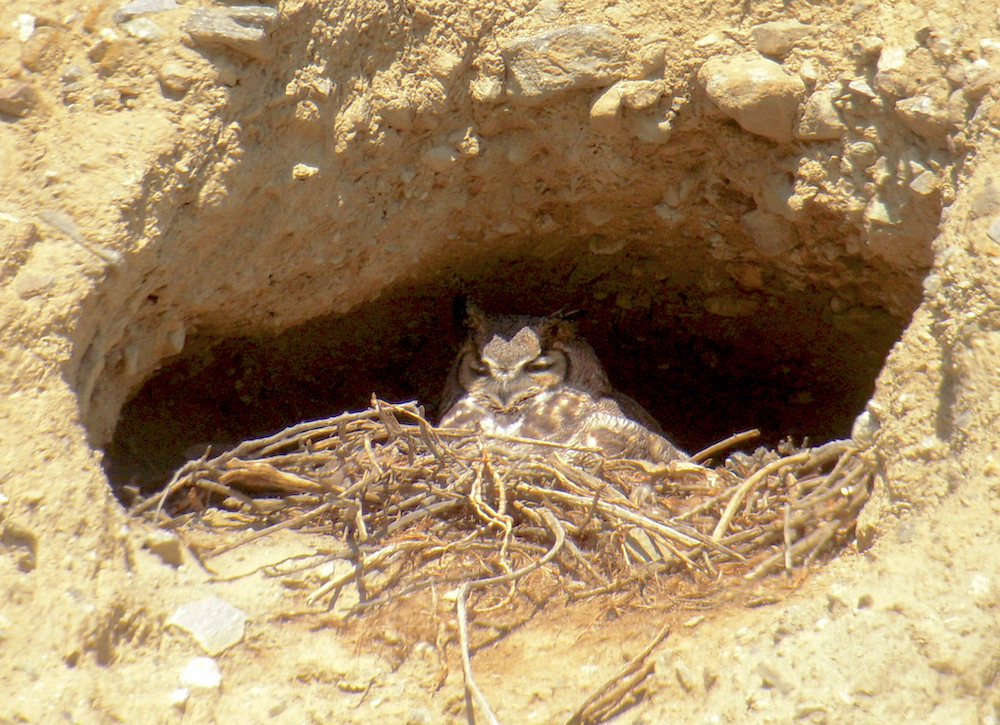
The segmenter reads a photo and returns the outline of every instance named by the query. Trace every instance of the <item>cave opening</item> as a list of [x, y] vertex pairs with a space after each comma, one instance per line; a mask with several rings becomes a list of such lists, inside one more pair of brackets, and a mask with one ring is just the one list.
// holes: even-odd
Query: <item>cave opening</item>
[[183, 353], [167, 360], [124, 406], [105, 456], [107, 474], [116, 493], [134, 487], [146, 494], [163, 486], [174, 470], [209, 444], [220, 447], [274, 432], [300, 421], [366, 407], [374, 394], [388, 401], [419, 400], [433, 421], [439, 416], [438, 397], [465, 332], [459, 318], [464, 299], [471, 299], [492, 312], [543, 315], [559, 310], [579, 310], [578, 331], [597, 351], [614, 386], [643, 404], [681, 448], [692, 452], [740, 430], [757, 427], [763, 432], [757, 444], [774, 445], [783, 438], [820, 442], [849, 435], [852, 422], [869, 398], [886, 355], [909, 319], [866, 301], [863, 277], [846, 274], [835, 284], [793, 284], [780, 269], [711, 265], [699, 254], [664, 255], [662, 245], [634, 239], [622, 245], [591, 237], [504, 245], [502, 253], [455, 256], [411, 277], [388, 284], [377, 297], [345, 314], [320, 316], [280, 333], [226, 337], [208, 330], [192, 333]]

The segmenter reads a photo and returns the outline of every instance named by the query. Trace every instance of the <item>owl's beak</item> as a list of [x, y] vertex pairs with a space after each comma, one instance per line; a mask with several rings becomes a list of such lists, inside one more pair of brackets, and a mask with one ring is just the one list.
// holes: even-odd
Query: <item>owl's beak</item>
[[485, 391], [491, 401], [501, 410], [506, 410], [510, 405], [513, 395], [511, 388], [511, 381], [509, 376], [501, 374], [494, 379], [494, 384], [489, 389]]

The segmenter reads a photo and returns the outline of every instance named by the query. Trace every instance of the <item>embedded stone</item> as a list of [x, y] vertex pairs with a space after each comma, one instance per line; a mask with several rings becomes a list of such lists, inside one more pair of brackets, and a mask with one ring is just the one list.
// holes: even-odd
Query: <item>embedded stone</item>
[[228, 14], [219, 11], [198, 9], [192, 12], [185, 28], [195, 45], [207, 48], [229, 50], [263, 61], [269, 57], [270, 52], [265, 43], [267, 33], [261, 28], [242, 24]]
[[65, 32], [53, 27], [43, 26], [37, 28], [24, 43], [21, 50], [20, 59], [23, 66], [29, 70], [38, 73], [54, 72], [62, 62], [65, 55], [65, 50], [63, 46], [65, 39]]
[[903, 99], [896, 102], [895, 107], [896, 112], [903, 124], [918, 135], [930, 139], [937, 139], [947, 134], [951, 126], [948, 109], [929, 96], [921, 95], [911, 98]]
[[150, 13], [156, 13], [174, 9], [179, 7], [177, 0], [132, 0], [119, 8], [113, 13], [112, 17], [113, 23], [120, 24], [136, 16]]
[[792, 139], [792, 124], [798, 108], [799, 100], [806, 90], [801, 79], [788, 73], [776, 62], [762, 58], [715, 57], [705, 62], [698, 74], [698, 80], [713, 103], [748, 132], [785, 143]]
[[883, 50], [878, 60], [874, 83], [875, 87], [882, 92], [899, 98], [913, 96], [917, 90], [944, 78], [934, 58], [926, 48], [918, 48], [910, 52], [901, 47], [888, 47]]
[[23, 117], [28, 113], [33, 103], [33, 96], [31, 87], [23, 82], [17, 81], [0, 87], [0, 113], [18, 117]]
[[184, 64], [174, 61], [167, 61], [158, 69], [158, 79], [162, 88], [166, 93], [178, 96], [185, 94], [192, 84], [194, 80], [193, 72]]
[[741, 217], [743, 225], [752, 239], [757, 250], [765, 257], [777, 257], [794, 247], [799, 242], [796, 230], [793, 224], [782, 216], [760, 209], [748, 212]]
[[[220, 688], [222, 679], [221, 672], [215, 660], [208, 657], [198, 657], [191, 660], [181, 673], [180, 682], [183, 688], [189, 690], [213, 690]], [[186, 702], [187, 696], [181, 701]]]
[[507, 95], [510, 101], [526, 105], [536, 105], [557, 93], [577, 89], [602, 87], [616, 80], [624, 73], [626, 66], [626, 48], [624, 39], [612, 29], [601, 25], [579, 24], [556, 28], [536, 34], [514, 38], [502, 47], [502, 56], [506, 65]]
[[780, 20], [760, 24], [751, 29], [751, 34], [755, 47], [760, 53], [779, 57], [787, 54], [798, 40], [810, 34], [813, 30], [812, 26], [806, 25], [794, 20]]
[[834, 102], [835, 95], [830, 90], [818, 90], [810, 95], [803, 106], [802, 116], [796, 129], [796, 137], [805, 140], [832, 140], [841, 138], [847, 129], [840, 117]]

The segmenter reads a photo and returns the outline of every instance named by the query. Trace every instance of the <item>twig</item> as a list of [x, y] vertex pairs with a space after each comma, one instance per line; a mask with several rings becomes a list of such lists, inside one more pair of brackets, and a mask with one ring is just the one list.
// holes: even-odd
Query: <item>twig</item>
[[621, 701], [625, 695], [646, 678], [655, 669], [655, 663], [645, 661], [655, 648], [670, 635], [670, 625], [665, 625], [642, 651], [589, 696], [565, 722], [564, 725], [585, 725], [598, 721]]
[[737, 446], [743, 443], [756, 438], [760, 435], [760, 429], [753, 429], [735, 434], [706, 448], [690, 456], [688, 460], [694, 463], [701, 463], [711, 458], [721, 452]]

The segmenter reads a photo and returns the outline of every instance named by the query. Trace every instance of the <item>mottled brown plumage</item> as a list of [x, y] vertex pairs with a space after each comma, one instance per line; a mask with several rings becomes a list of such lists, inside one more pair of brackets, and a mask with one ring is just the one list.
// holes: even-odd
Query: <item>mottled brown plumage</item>
[[454, 363], [442, 396], [442, 427], [480, 429], [487, 434], [539, 440], [598, 449], [607, 457], [629, 457], [664, 462], [685, 456], [656, 431], [658, 425], [638, 403], [613, 389], [594, 350], [578, 335], [573, 323], [558, 313], [544, 318], [521, 316], [492, 316], [470, 303], [468, 311], [469, 335]]

